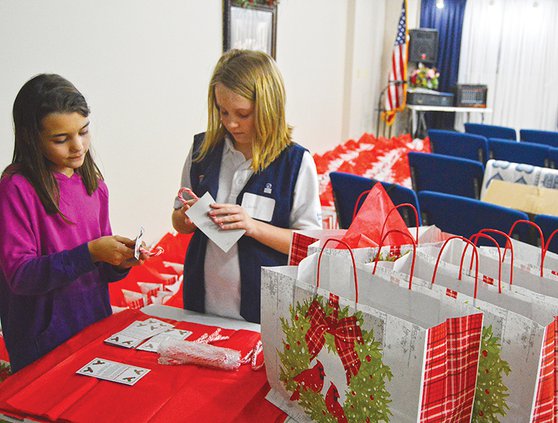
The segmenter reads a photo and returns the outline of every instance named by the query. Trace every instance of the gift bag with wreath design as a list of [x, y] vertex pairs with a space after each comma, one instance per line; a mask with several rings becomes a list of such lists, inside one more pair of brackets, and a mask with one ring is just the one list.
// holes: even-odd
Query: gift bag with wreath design
[[[416, 285], [428, 285], [434, 292], [442, 293], [473, 304], [485, 313], [477, 389], [473, 422], [493, 421], [510, 422], [556, 422], [555, 396], [556, 360], [556, 316], [558, 312], [558, 300], [528, 291], [524, 288], [507, 284], [508, 278], [502, 278], [503, 272], [499, 271], [492, 277], [479, 272], [477, 252], [470, 271], [473, 248], [464, 251], [464, 244], [460, 241], [451, 240], [448, 244], [443, 246], [443, 255], [438, 248], [428, 247], [418, 250], [413, 270]], [[400, 274], [408, 275], [413, 262], [407, 257], [402, 257], [394, 263], [390, 263], [394, 277]], [[501, 263], [503, 251], [496, 250], [500, 256], [496, 259]], [[481, 284], [475, 283], [476, 275]], [[465, 268], [461, 274], [461, 264]]]
[[325, 255], [320, 259], [314, 254], [302, 261], [300, 266], [262, 268], [262, 339], [268, 379], [272, 389], [267, 398], [298, 421], [343, 422], [424, 422], [444, 421], [469, 422], [471, 417], [477, 370], [483, 316], [470, 305], [435, 299], [367, 273], [353, 270], [354, 261], [349, 256]]

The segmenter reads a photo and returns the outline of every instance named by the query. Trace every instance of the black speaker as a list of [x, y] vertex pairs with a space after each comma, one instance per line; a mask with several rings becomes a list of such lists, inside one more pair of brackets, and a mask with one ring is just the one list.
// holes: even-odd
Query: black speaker
[[429, 63], [432, 64], [437, 61], [438, 49], [438, 31], [435, 29], [420, 28], [422, 29], [411, 29], [409, 32], [410, 36], [409, 57], [408, 61], [413, 62]]

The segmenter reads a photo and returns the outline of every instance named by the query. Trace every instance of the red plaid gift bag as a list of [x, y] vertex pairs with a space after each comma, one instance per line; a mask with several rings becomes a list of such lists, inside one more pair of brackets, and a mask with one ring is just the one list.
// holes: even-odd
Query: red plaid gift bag
[[320, 255], [312, 254], [295, 266], [262, 268], [262, 316], [261, 329], [268, 380], [272, 388], [267, 398], [299, 422], [322, 421], [355, 422], [432, 422], [437, 421], [470, 422], [471, 416], [479, 354], [483, 315], [471, 305], [457, 302], [450, 298], [437, 299], [390, 282], [388, 272], [381, 277], [354, 267], [354, 256], [347, 250], [333, 250], [326, 248], [327, 241]]
[[309, 246], [320, 240], [325, 240], [331, 238], [337, 238], [341, 239], [347, 231], [338, 229], [333, 229], [329, 230], [294, 230], [291, 241], [288, 264], [296, 266], [308, 255]]
[[308, 247], [319, 239], [309, 236], [305, 235], [298, 231], [294, 231], [292, 237], [290, 250], [288, 263], [291, 265], [298, 265], [302, 259], [304, 259], [308, 254]]
[[[446, 323], [430, 329], [428, 336], [424, 386], [421, 411], [421, 422], [434, 422], [457, 421], [467, 421], [471, 416], [477, 378], [477, 370], [480, 341], [480, 329], [482, 325], [482, 314], [476, 314], [470, 316], [448, 319]], [[455, 350], [458, 354], [452, 354]]]
[[539, 384], [537, 390], [533, 422], [536, 423], [554, 423], [558, 421], [558, 383], [557, 379], [558, 371], [558, 318], [555, 318], [554, 322], [546, 328], [539, 378]]
[[[405, 275], [413, 274], [413, 284], [423, 291], [428, 290], [435, 296], [450, 296], [457, 301], [473, 304], [484, 313], [484, 322], [474, 412], [475, 419], [481, 421], [518, 422], [556, 422], [556, 316], [558, 312], [558, 299], [530, 292], [519, 286], [503, 284], [508, 278], [490, 277], [486, 278], [480, 273], [469, 275], [466, 268], [463, 275], [459, 277], [461, 263], [470, 263], [472, 248], [465, 252], [461, 241], [451, 240], [438, 249], [431, 247], [417, 250], [415, 261], [403, 256], [394, 263], [388, 263], [392, 278], [401, 278], [405, 284]], [[477, 259], [473, 260], [477, 270], [482, 269], [482, 254], [476, 254]], [[501, 256], [496, 258], [501, 264]]]

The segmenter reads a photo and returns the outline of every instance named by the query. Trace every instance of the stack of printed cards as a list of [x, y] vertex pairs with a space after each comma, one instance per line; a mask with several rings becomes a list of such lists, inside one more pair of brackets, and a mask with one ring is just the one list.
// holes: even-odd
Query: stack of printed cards
[[127, 385], [133, 385], [150, 371], [150, 369], [129, 365], [100, 358], [95, 358], [75, 373]]
[[[160, 343], [169, 338], [184, 340], [193, 333], [189, 331], [175, 328], [170, 324], [154, 318], [150, 318], [143, 321], [135, 321], [124, 329], [107, 338], [104, 342], [109, 344], [126, 348], [134, 348], [141, 344], [143, 344], [136, 349], [151, 352], [157, 352]], [[148, 369], [129, 365], [100, 358], [96, 358], [75, 373], [79, 374], [94, 377], [101, 379], [129, 385], [133, 385], [146, 374], [151, 370]]]
[[157, 319], [150, 318], [144, 321], [136, 321], [121, 331], [120, 331], [103, 341], [109, 344], [119, 346], [126, 348], [134, 348], [147, 339], [173, 328], [173, 325]]

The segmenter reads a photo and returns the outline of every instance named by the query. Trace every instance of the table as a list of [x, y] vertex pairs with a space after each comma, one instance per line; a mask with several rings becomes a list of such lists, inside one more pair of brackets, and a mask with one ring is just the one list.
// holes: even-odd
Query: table
[[[144, 320], [151, 315], [193, 332], [190, 338], [195, 339], [205, 333], [212, 333], [216, 326], [222, 327], [222, 333], [231, 339], [214, 344], [239, 350], [244, 356], [260, 338], [259, 325], [245, 322], [208, 316], [164, 306], [149, 306], [139, 310], [124, 310], [90, 326], [51, 352], [7, 379], [0, 386], [0, 420], [5, 416], [17, 419], [40, 422], [60, 420], [79, 423], [98, 422], [197, 422], [201, 421], [224, 422], [283, 422], [287, 416], [264, 398], [269, 390], [265, 370], [254, 371], [246, 364], [234, 372], [186, 365], [178, 366], [164, 366], [157, 363], [158, 354], [116, 347], [103, 343], [104, 339], [121, 330], [136, 320]], [[152, 370], [133, 387], [75, 374], [76, 371], [95, 357], [99, 357], [147, 368]]]
[[447, 112], [466, 113], [466, 121], [469, 121], [470, 113], [481, 113], [482, 122], [484, 122], [484, 114], [488, 113], [492, 113], [492, 109], [488, 108], [466, 107], [435, 106], [423, 105], [415, 105], [407, 104], [407, 108], [411, 111], [411, 133], [414, 139], [420, 131], [421, 127], [425, 132], [427, 129], [426, 123], [424, 117], [424, 112]]

